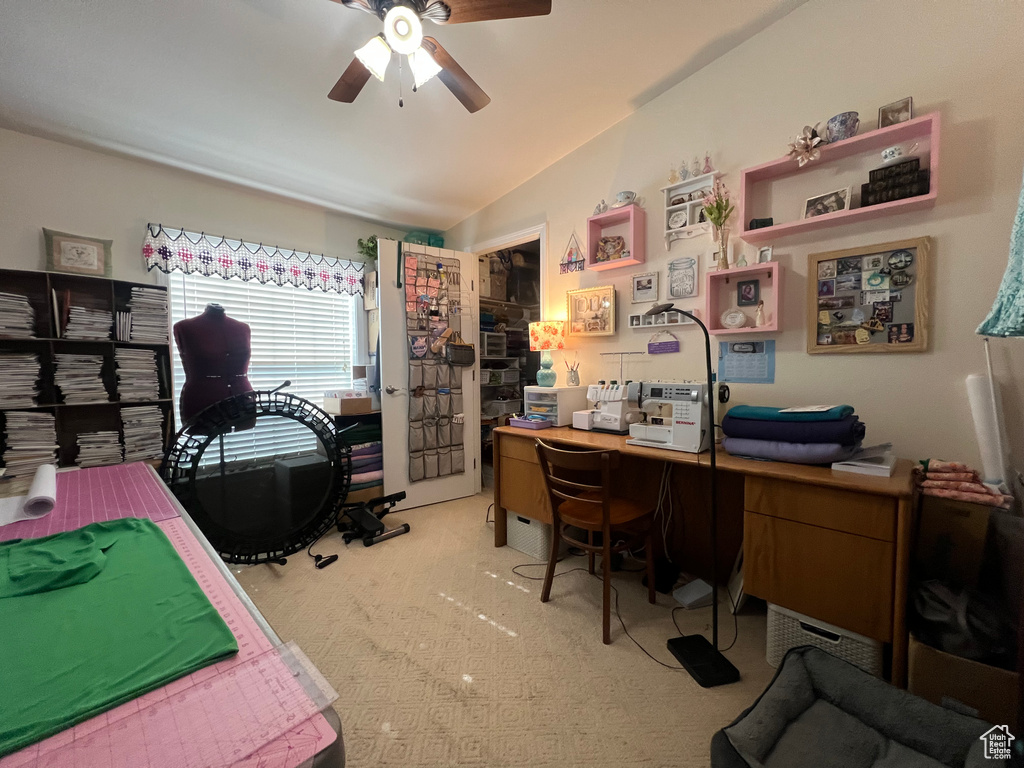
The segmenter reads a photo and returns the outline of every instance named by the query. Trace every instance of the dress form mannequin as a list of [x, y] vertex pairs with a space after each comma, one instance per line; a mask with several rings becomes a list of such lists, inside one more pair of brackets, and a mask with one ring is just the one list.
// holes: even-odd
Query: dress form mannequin
[[186, 423], [208, 406], [221, 400], [254, 390], [246, 376], [250, 357], [250, 329], [248, 325], [227, 316], [223, 308], [217, 304], [209, 304], [201, 315], [180, 321], [173, 326], [173, 335], [180, 355], [186, 378], [181, 391], [180, 409], [182, 420]]

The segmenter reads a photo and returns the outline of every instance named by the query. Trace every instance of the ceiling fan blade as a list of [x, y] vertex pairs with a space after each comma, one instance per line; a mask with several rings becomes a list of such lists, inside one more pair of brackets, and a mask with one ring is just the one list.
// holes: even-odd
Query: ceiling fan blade
[[450, 15], [447, 21], [438, 21], [438, 23], [452, 24], [502, 19], [547, 15], [551, 13], [552, 0], [434, 0], [428, 3], [428, 12], [424, 14], [424, 18], [434, 18], [429, 12], [430, 7], [440, 3], [450, 7]]
[[468, 74], [433, 37], [424, 37], [423, 41], [436, 62], [442, 69], [437, 76], [465, 107], [471, 113], [475, 113], [490, 103], [490, 98]]
[[359, 94], [371, 76], [370, 71], [360, 62], [358, 58], [354, 58], [341, 77], [329, 93], [329, 99], [341, 102], [352, 103]]
[[377, 16], [377, 13], [369, 3], [368, 0], [333, 0], [349, 8], [360, 10]]

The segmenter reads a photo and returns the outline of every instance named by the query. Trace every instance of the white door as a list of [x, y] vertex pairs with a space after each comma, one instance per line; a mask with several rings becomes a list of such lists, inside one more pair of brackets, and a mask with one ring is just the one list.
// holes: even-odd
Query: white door
[[[379, 243], [378, 271], [381, 351], [380, 356], [384, 473], [384, 492], [389, 495], [404, 490], [407, 498], [398, 508], [411, 508], [472, 495], [480, 491], [480, 411], [478, 377], [478, 365], [453, 369], [461, 378], [463, 398], [465, 469], [463, 473], [411, 482], [409, 478], [409, 381], [410, 351], [406, 316], [406, 294], [404, 264], [400, 264], [398, 242], [381, 239]], [[478, 345], [478, 264], [476, 255], [423, 246], [403, 244], [404, 255], [425, 254], [433, 258], [456, 259], [460, 264], [461, 278], [460, 293], [461, 313], [450, 318], [451, 325], [460, 332], [465, 341]]]

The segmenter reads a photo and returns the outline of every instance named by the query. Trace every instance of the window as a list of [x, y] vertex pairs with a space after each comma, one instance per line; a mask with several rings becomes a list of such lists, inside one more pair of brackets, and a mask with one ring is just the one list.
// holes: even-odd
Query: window
[[[325, 390], [351, 386], [356, 297], [290, 286], [266, 285], [251, 281], [173, 272], [168, 276], [172, 323], [201, 314], [209, 303], [221, 304], [229, 316], [250, 326], [252, 351], [248, 376], [255, 390], [277, 389], [286, 379], [292, 382], [283, 391], [308, 399], [320, 406]], [[259, 428], [225, 435], [225, 458], [234, 463], [272, 455], [278, 456], [308, 452], [316, 449], [316, 439], [311, 432], [288, 419], [262, 419]], [[178, 409], [184, 373], [176, 348], [172, 345], [174, 376], [174, 406], [178, 426], [182, 423]], [[209, 464], [218, 459], [212, 450], [204, 454], [202, 464]]]

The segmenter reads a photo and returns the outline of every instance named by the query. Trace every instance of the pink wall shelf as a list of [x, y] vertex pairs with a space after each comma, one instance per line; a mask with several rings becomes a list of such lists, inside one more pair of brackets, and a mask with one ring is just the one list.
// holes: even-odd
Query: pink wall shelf
[[[939, 155], [940, 113], [931, 113], [906, 122], [862, 134], [836, 143], [821, 146], [820, 158], [800, 168], [794, 159], [785, 157], [741, 171], [739, 218], [742, 229], [738, 236], [749, 244], [760, 244], [798, 233], [869, 220], [895, 214], [934, 207], [939, 187]], [[752, 230], [748, 229], [750, 219], [769, 215], [769, 211], [757, 210], [752, 203], [752, 196], [756, 185], [797, 175], [851, 157], [878, 154], [883, 148], [913, 142], [927, 142], [929, 146], [930, 187], [927, 194], [895, 201], [776, 224], [770, 227]], [[807, 190], [807, 196], [826, 191], [819, 188]], [[859, 199], [859, 187], [854, 187], [854, 198]]]
[[[645, 262], [646, 224], [646, 214], [643, 208], [635, 204], [612, 209], [591, 217], [587, 220], [588, 239], [587, 268], [598, 271], [641, 264]], [[597, 260], [598, 243], [603, 236], [623, 236], [630, 256], [623, 258], [617, 258], [605, 261]]]
[[[705, 276], [705, 322], [710, 333], [716, 335], [739, 335], [753, 333], [777, 333], [781, 327], [779, 317], [781, 302], [783, 276], [781, 266], [778, 262], [767, 262], [720, 271], [708, 270]], [[754, 328], [756, 306], [737, 307], [748, 316], [748, 326], [736, 329], [723, 328], [720, 317], [724, 311], [737, 305], [737, 282], [760, 280], [760, 297], [764, 302], [766, 325]]]

